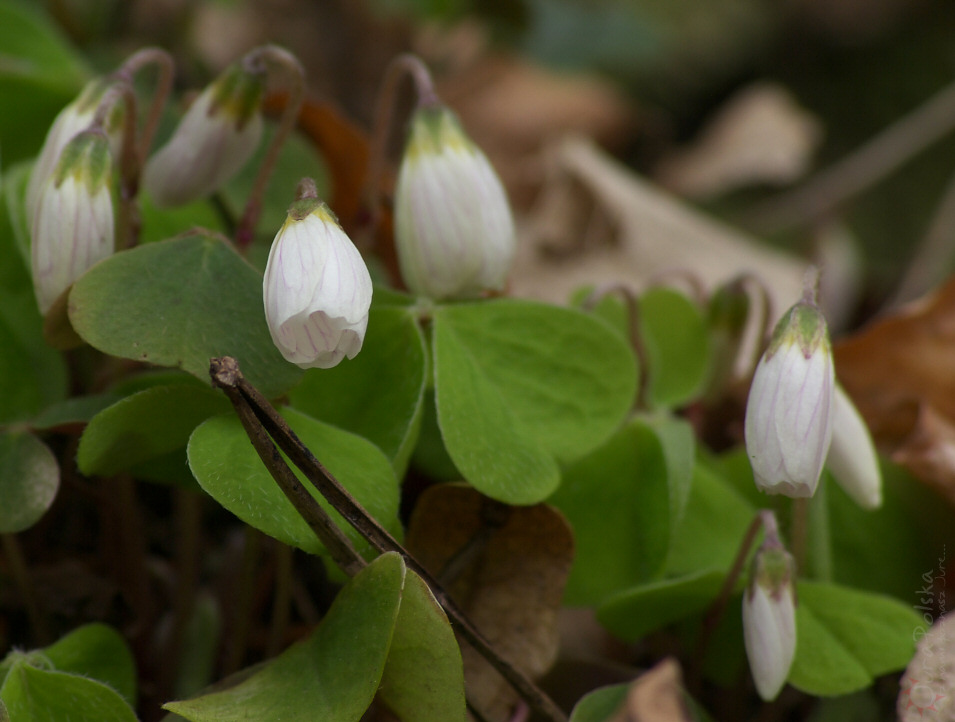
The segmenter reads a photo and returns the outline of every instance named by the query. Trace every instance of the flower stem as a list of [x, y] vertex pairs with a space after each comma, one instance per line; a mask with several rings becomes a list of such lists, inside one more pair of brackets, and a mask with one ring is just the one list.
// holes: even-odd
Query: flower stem
[[275, 167], [282, 145], [296, 124], [305, 95], [305, 72], [299, 61], [289, 52], [275, 45], [265, 45], [252, 51], [243, 59], [244, 63], [253, 68], [261, 66], [265, 69], [276, 68], [284, 71], [287, 78], [288, 98], [281, 119], [257, 173], [242, 216], [236, 232], [236, 245], [241, 250], [246, 248], [251, 244], [261, 211], [264, 193]]
[[706, 613], [694, 656], [694, 664], [688, 676], [691, 688], [699, 690], [701, 683], [703, 662], [712, 636], [724, 613], [730, 597], [734, 590], [760, 530], [764, 532], [764, 544], [768, 546], [781, 546], [778, 536], [778, 528], [775, 516], [771, 510], [760, 510], [747, 529], [731, 568], [725, 578], [719, 593]]
[[107, 121], [108, 116], [118, 102], [124, 103], [123, 133], [118, 164], [120, 176], [118, 218], [117, 249], [132, 247], [138, 241], [139, 221], [135, 198], [137, 194], [141, 164], [140, 154], [136, 144], [136, 128], [137, 106], [135, 94], [130, 83], [123, 79], [119, 79], [106, 91], [97, 108], [90, 127], [103, 128]]
[[36, 591], [16, 535], [11, 533], [0, 534], [3, 551], [8, 563], [11, 576], [26, 610], [34, 636], [34, 641], [41, 646], [51, 643], [52, 639], [46, 617], [42, 610], [37, 597]]
[[397, 56], [388, 66], [377, 99], [374, 128], [369, 155], [369, 163], [367, 175], [365, 179], [364, 204], [369, 216], [367, 227], [372, 238], [379, 222], [380, 211], [379, 198], [386, 160], [388, 144], [392, 131], [399, 84], [403, 77], [410, 76], [415, 85], [418, 107], [432, 107], [440, 105], [430, 73], [422, 60], [413, 54], [408, 53]]
[[119, 78], [131, 84], [133, 76], [144, 67], [154, 64], [157, 68], [158, 75], [152, 103], [146, 116], [139, 144], [139, 157], [141, 162], [148, 154], [152, 140], [161, 117], [161, 112], [171, 90], [174, 72], [174, 65], [171, 55], [164, 50], [156, 47], [150, 47], [141, 49], [129, 57], [115, 74]]

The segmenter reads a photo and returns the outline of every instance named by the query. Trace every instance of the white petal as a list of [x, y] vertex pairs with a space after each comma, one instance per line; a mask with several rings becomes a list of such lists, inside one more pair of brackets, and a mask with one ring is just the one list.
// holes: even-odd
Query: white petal
[[744, 594], [742, 610], [745, 647], [752, 675], [760, 696], [766, 701], [775, 699], [787, 679], [794, 658], [796, 645], [795, 611], [792, 593], [784, 590], [776, 600], [760, 584], [756, 584]]
[[144, 171], [143, 185], [158, 206], [167, 207], [182, 205], [207, 196], [220, 187], [245, 165], [257, 148], [263, 132], [263, 122], [260, 114], [256, 113], [238, 130], [234, 118], [224, 112], [209, 113], [212, 100], [212, 90], [207, 88], [190, 106], [173, 135], [149, 160]]
[[874, 443], [865, 422], [844, 390], [836, 384], [833, 402], [833, 430], [832, 441], [826, 463], [837, 482], [855, 502], [865, 509], [876, 509], [882, 505], [882, 479]]
[[806, 358], [797, 344], [785, 344], [767, 359], [765, 355], [757, 367], [748, 398], [744, 430], [747, 448], [757, 485], [768, 493], [780, 493], [795, 497], [813, 496], [832, 437], [832, 387], [834, 382], [831, 356], [827, 351], [819, 350]]
[[323, 220], [320, 213], [313, 213], [302, 220], [289, 219], [277, 235], [271, 248], [263, 283], [263, 293], [267, 322], [274, 342], [286, 359], [304, 368], [331, 368], [346, 357], [353, 358], [360, 351], [367, 325], [372, 292], [371, 278], [360, 254], [337, 224]]

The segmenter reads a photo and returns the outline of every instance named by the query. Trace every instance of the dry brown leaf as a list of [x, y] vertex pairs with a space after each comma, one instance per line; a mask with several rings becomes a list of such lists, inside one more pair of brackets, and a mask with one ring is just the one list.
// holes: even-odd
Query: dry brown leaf
[[838, 377], [868, 423], [878, 445], [922, 480], [933, 486], [955, 503], [955, 279], [951, 279], [933, 294], [903, 308], [898, 312], [875, 322], [857, 334], [836, 344], [835, 359]]
[[[478, 540], [456, 578], [447, 584], [449, 591], [479, 629], [505, 659], [533, 678], [544, 674], [555, 661], [558, 649], [557, 617], [573, 554], [573, 538], [568, 524], [558, 512], [546, 505], [508, 508], [487, 499], [467, 485], [445, 484], [430, 488], [418, 499], [406, 537], [406, 546], [430, 572], [441, 578], [443, 568], [474, 539]], [[506, 720], [518, 698], [500, 675], [469, 645], [461, 645], [469, 700], [488, 720]]]
[[752, 274], [765, 283], [777, 314], [800, 298], [806, 261], [767, 247], [745, 233], [705, 215], [643, 179], [601, 151], [592, 141], [576, 136], [566, 136], [551, 149], [550, 178], [522, 232], [511, 280], [511, 293], [563, 304], [574, 290], [585, 285], [625, 285], [636, 291], [648, 280], [664, 272], [687, 271], [696, 276], [707, 291], [745, 272]]
[[438, 82], [438, 94], [459, 116], [468, 133], [487, 155], [508, 188], [512, 202], [520, 207], [525, 206], [536, 194], [542, 180], [540, 161], [542, 149], [569, 132], [585, 135], [608, 147], [616, 147], [631, 137], [636, 123], [636, 113], [614, 86], [594, 75], [561, 73], [538, 66], [516, 56], [486, 53], [477, 60], [440, 78]]
[[935, 722], [955, 722], [955, 616], [942, 616], [927, 632], [919, 642], [916, 653], [901, 680], [897, 708], [900, 722], [921, 722], [928, 720]]
[[638, 678], [631, 684], [623, 705], [607, 722], [693, 722], [683, 700], [683, 683], [680, 665], [674, 658], [666, 658]]
[[779, 185], [794, 182], [807, 171], [814, 151], [820, 142], [822, 134], [819, 122], [801, 107], [787, 90], [776, 84], [760, 82], [744, 88], [729, 99], [706, 125], [692, 145], [667, 157], [657, 170], [656, 178], [662, 185], [682, 195], [694, 198], [709, 198], [749, 184], [765, 183]]

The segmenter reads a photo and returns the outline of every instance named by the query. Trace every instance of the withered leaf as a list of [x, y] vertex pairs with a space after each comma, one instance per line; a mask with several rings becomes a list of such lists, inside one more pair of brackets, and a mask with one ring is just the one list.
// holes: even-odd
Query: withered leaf
[[[413, 511], [405, 545], [429, 571], [438, 577], [479, 629], [506, 660], [533, 678], [544, 674], [554, 662], [558, 651], [557, 617], [573, 554], [573, 535], [565, 519], [552, 507], [542, 504], [529, 507], [506, 507], [485, 497], [465, 484], [443, 484], [424, 491]], [[461, 645], [468, 698], [488, 720], [507, 720], [517, 697], [501, 676], [471, 646]]]
[[683, 681], [679, 663], [674, 658], [666, 658], [639, 677], [631, 684], [623, 704], [608, 722], [692, 722], [692, 718], [687, 710], [683, 700]]
[[919, 478], [933, 486], [955, 503], [955, 279], [951, 279], [934, 293], [873, 323], [858, 333], [838, 343], [834, 351], [837, 376], [868, 423], [878, 446]]

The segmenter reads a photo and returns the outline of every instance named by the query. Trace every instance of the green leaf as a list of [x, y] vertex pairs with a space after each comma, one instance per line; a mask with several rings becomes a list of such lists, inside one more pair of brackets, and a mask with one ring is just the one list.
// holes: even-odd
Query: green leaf
[[56, 113], [79, 92], [88, 72], [82, 60], [47, 16], [37, 11], [35, 6], [25, 3], [1, 2], [0, 8], [0, 108], [15, 108], [16, 112], [0, 113], [0, 137], [4, 140], [3, 151], [5, 161], [10, 162], [34, 155], [42, 142]]
[[47, 346], [42, 336], [42, 322], [31, 290], [14, 294], [0, 287], [0, 398], [4, 399], [0, 407], [0, 423], [27, 420], [49, 404], [59, 401], [66, 396], [66, 367], [60, 354]]
[[426, 583], [412, 571], [407, 571], [400, 608], [388, 658], [380, 684], [379, 697], [403, 722], [466, 721], [464, 681], [461, 653], [445, 613], [434, 597]]
[[694, 469], [692, 485], [684, 516], [672, 536], [672, 543], [666, 565], [666, 575], [671, 576], [680, 576], [708, 569], [729, 569], [738, 552], [745, 533], [756, 514], [756, 508], [747, 501], [723, 478], [699, 464]]
[[0, 433], [0, 498], [3, 502], [0, 506], [0, 533], [15, 533], [29, 528], [39, 520], [55, 499], [59, 486], [59, 468], [55, 457], [46, 445], [28, 432], [9, 431]]
[[[260, 232], [270, 242], [286, 220], [288, 207], [294, 201], [297, 185], [303, 177], [310, 177], [316, 181], [320, 198], [327, 195], [327, 175], [323, 158], [314, 145], [302, 135], [291, 133], [283, 142], [276, 164], [262, 200], [262, 214], [257, 225]], [[227, 183], [222, 191], [223, 200], [231, 207], [236, 218], [240, 217], [273, 137], [272, 129], [267, 127], [257, 151], [236, 176]]]
[[67, 719], [79, 722], [135, 722], [136, 716], [130, 707], [118, 693], [105, 684], [76, 674], [40, 669], [23, 660], [14, 665], [0, 689], [0, 697], [7, 708], [11, 722], [62, 722]]
[[289, 389], [301, 378], [301, 370], [284, 360], [272, 341], [265, 321], [261, 275], [234, 252], [225, 239], [198, 233], [142, 246], [115, 255], [94, 266], [74, 285], [69, 302], [70, 319], [77, 333], [95, 348], [113, 355], [165, 366], [180, 367], [207, 382], [210, 358], [227, 355], [237, 358], [247, 379], [268, 397], [276, 396]]
[[306, 372], [302, 382], [288, 394], [294, 407], [310, 415], [365, 437], [376, 444], [392, 460], [398, 474], [403, 473], [415, 443], [421, 418], [422, 403], [426, 382], [426, 352], [423, 337], [414, 316], [398, 308], [373, 308], [370, 313], [368, 327], [362, 350], [354, 359], [327, 370], [313, 369]]
[[48, 406], [39, 414], [31, 420], [30, 425], [33, 429], [43, 430], [72, 425], [85, 425], [97, 414], [122, 399], [120, 395], [109, 393], [91, 395], [72, 397]]
[[725, 578], [725, 572], [721, 570], [709, 570], [681, 577], [648, 583], [617, 594], [598, 607], [597, 618], [606, 628], [625, 641], [635, 642], [654, 630], [705, 610], [715, 598]]
[[946, 545], [951, 543], [951, 514], [947, 503], [925, 484], [917, 482], [909, 473], [885, 461], [882, 465], [883, 481], [883, 506], [871, 512], [860, 508], [838, 485], [827, 472], [824, 482], [829, 504], [829, 532], [832, 544], [833, 581], [860, 589], [890, 594], [902, 599], [912, 599], [913, 592], [923, 584], [922, 573], [928, 573], [930, 578], [939, 574], [939, 558], [945, 556]]
[[580, 699], [572, 711], [569, 722], [606, 722], [621, 705], [626, 698], [629, 688], [629, 684], [621, 684], [599, 688], [589, 693]]
[[210, 416], [225, 412], [232, 407], [222, 393], [208, 388], [197, 388], [190, 384], [177, 384], [151, 388], [125, 398], [99, 413], [90, 421], [81, 438], [77, 452], [77, 464], [84, 474], [109, 476], [142, 462], [185, 447], [194, 429]]
[[379, 557], [350, 581], [339, 594], [319, 626], [309, 638], [294, 645], [235, 686], [188, 700], [168, 703], [163, 707], [194, 722], [219, 722], [223, 720], [282, 720], [286, 722], [357, 722], [370, 704], [381, 679], [399, 612], [406, 575], [404, 563], [396, 553], [388, 553]]
[[623, 340], [602, 321], [574, 310], [519, 300], [500, 300], [438, 307], [434, 313], [434, 365], [438, 421], [449, 455], [469, 482], [485, 494], [512, 504], [533, 504], [546, 498], [560, 482], [557, 461], [574, 461], [598, 446], [623, 422], [635, 394], [636, 368], [632, 353]]
[[[32, 289], [32, 282], [30, 278], [31, 250], [29, 231], [26, 218], [25, 199], [27, 186], [33, 165], [32, 161], [19, 163], [11, 167], [5, 168], [2, 176], [3, 202], [2, 208], [4, 233], [0, 235], [3, 239], [2, 255], [10, 257], [0, 268], [0, 279], [12, 288], [11, 277], [16, 275], [17, 287], [26, 287]], [[19, 255], [19, 263], [15, 257]]]
[[574, 530], [575, 556], [564, 599], [565, 603], [574, 606], [597, 605], [610, 594], [648, 580], [659, 572], [666, 558], [670, 539], [668, 476], [662, 445], [654, 430], [642, 420], [635, 420], [615, 434], [606, 444], [566, 469], [561, 486], [549, 501], [564, 514]]
[[[315, 554], [322, 553], [324, 548], [284, 495], [259, 458], [237, 418], [230, 414], [208, 419], [194, 431], [189, 441], [187, 453], [190, 467], [202, 488], [227, 509], [248, 524], [285, 543]], [[399, 486], [389, 461], [378, 448], [366, 439], [313, 419], [290, 408], [281, 413], [298, 437], [369, 513], [386, 527], [396, 529], [399, 498]], [[299, 474], [306, 488], [329, 511], [342, 530], [361, 548], [368, 547], [358, 533], [336, 513], [312, 486]]]
[[98, 622], [80, 627], [44, 649], [42, 653], [57, 671], [78, 674], [104, 683], [120, 694], [130, 706], [136, 705], [136, 671], [133, 656], [122, 636], [110, 626]]
[[797, 585], [797, 650], [789, 678], [791, 684], [809, 694], [827, 696], [847, 694], [869, 686], [877, 676], [905, 668], [915, 652], [915, 631], [923, 622], [911, 607], [896, 599], [840, 586], [803, 580]]
[[157, 208], [148, 194], [144, 193], [139, 196], [140, 213], [142, 220], [141, 244], [153, 243], [174, 237], [197, 228], [221, 232], [226, 232], [222, 217], [207, 199], [172, 208]]
[[675, 407], [690, 401], [699, 393], [706, 378], [709, 360], [709, 344], [706, 326], [702, 313], [686, 296], [674, 290], [660, 287], [650, 289], [639, 298], [640, 329], [647, 356], [647, 400], [652, 406]]

